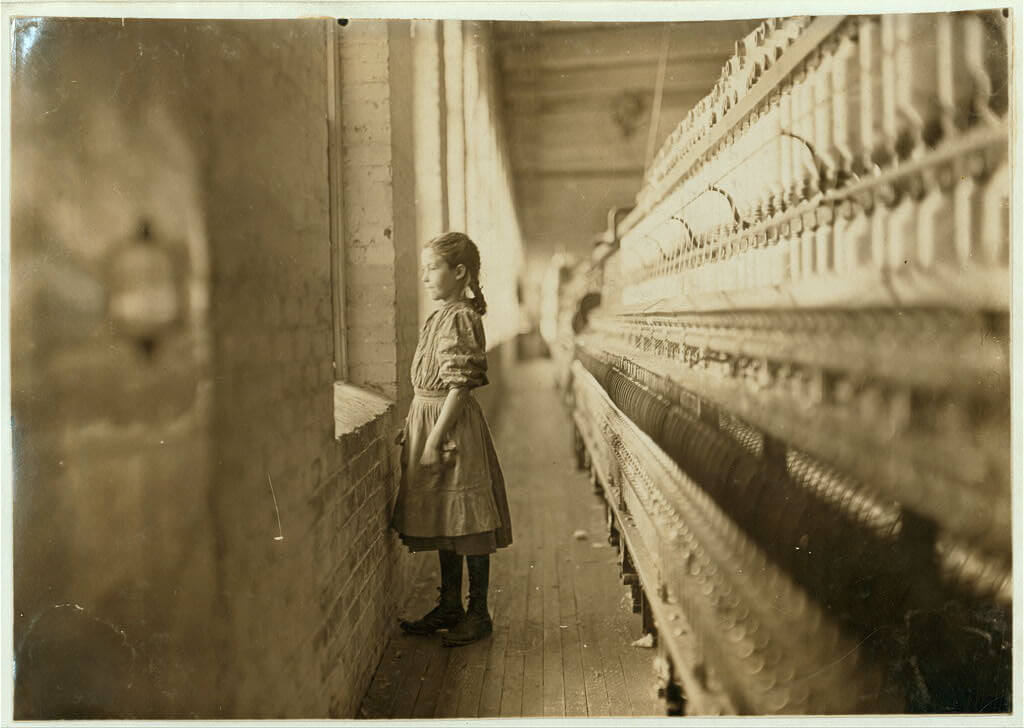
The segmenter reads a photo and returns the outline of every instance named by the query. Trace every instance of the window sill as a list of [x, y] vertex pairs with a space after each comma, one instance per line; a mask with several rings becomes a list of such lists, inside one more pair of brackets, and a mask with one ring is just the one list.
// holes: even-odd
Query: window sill
[[334, 382], [334, 403], [335, 439], [339, 440], [346, 435], [353, 432], [385, 415], [395, 406], [395, 402], [379, 394], [345, 382]]

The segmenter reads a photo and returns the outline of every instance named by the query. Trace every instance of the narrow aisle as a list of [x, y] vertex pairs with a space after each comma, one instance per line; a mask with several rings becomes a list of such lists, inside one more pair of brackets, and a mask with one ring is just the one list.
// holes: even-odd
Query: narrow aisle
[[[630, 645], [642, 635], [640, 616], [632, 613], [629, 589], [621, 584], [616, 550], [607, 543], [603, 501], [592, 492], [588, 476], [574, 469], [569, 416], [559, 401], [548, 359], [518, 363], [509, 373], [501, 415], [493, 425], [496, 445], [506, 478], [515, 542], [492, 557], [490, 605], [496, 629], [491, 637], [462, 648], [443, 648], [438, 635], [415, 638], [395, 629], [358, 715], [364, 718], [664, 715], [664, 706], [655, 696], [652, 664], [654, 650]], [[422, 576], [415, 595], [401, 612], [412, 617], [430, 609], [436, 599], [437, 565]]]

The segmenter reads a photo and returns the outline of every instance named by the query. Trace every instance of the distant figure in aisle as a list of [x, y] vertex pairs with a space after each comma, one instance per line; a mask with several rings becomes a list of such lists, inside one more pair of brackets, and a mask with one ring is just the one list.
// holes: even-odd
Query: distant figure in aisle
[[[511, 526], [503, 476], [484, 416], [470, 390], [488, 383], [485, 338], [481, 317], [487, 312], [480, 284], [480, 254], [474, 242], [463, 233], [451, 232], [431, 240], [422, 251], [422, 280], [431, 298], [442, 303], [425, 321], [413, 360], [411, 376], [415, 394], [399, 441], [402, 446], [402, 478], [391, 524], [411, 551], [439, 550], [441, 580], [439, 604], [420, 619], [400, 623], [406, 633], [425, 635], [447, 628], [442, 640], [446, 646], [467, 645], [489, 635], [493, 628], [487, 605], [490, 554], [512, 543]], [[462, 607], [462, 561], [465, 554], [470, 581], [468, 610]]]

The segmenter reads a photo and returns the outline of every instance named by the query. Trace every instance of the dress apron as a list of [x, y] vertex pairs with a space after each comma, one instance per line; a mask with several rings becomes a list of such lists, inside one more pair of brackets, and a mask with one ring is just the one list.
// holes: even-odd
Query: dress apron
[[420, 464], [425, 442], [440, 414], [449, 391], [414, 388], [415, 395], [398, 441], [402, 445], [400, 486], [391, 523], [411, 551], [443, 549], [469, 554], [490, 553], [511, 543], [510, 517], [502, 473], [485, 418], [477, 400], [469, 393], [441, 448], [441, 460], [436, 465], [424, 468]]

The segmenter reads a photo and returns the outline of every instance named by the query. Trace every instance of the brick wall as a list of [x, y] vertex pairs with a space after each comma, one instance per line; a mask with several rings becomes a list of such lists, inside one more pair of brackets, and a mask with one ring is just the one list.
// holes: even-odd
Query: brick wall
[[[210, 194], [227, 204], [212, 205], [208, 216], [215, 268], [212, 305], [216, 347], [215, 441], [217, 522], [223, 530], [223, 604], [235, 651], [234, 670], [224, 678], [236, 697], [230, 714], [251, 717], [342, 717], [353, 716], [392, 629], [410, 560], [386, 526], [398, 466], [393, 453], [394, 411], [335, 441], [331, 393], [333, 384], [326, 117], [327, 85], [324, 24], [311, 21], [276, 24], [231, 23], [218, 26], [240, 52], [224, 60], [226, 73], [245, 78], [231, 93], [220, 79], [210, 91], [210, 124], [227, 132], [210, 153]], [[390, 102], [391, 66], [396, 63], [383, 23], [354, 23], [342, 34], [343, 211], [346, 240], [350, 370], [352, 379], [394, 397], [402, 394], [395, 368], [410, 356], [395, 340], [406, 315], [394, 284], [412, 201], [395, 166], [393, 137], [402, 135], [401, 112]], [[278, 540], [275, 495], [284, 539]]]
[[215, 375], [213, 439], [216, 456], [212, 502], [219, 536], [221, 616], [227, 636], [231, 669], [221, 676], [221, 689], [233, 697], [226, 714], [259, 717], [324, 714], [328, 698], [312, 692], [322, 687], [316, 636], [323, 620], [319, 588], [334, 556], [323, 533], [335, 528], [309, 500], [316, 489], [336, 487], [341, 464], [333, 439], [331, 390], [333, 350], [327, 177], [326, 80], [325, 34], [322, 22], [218, 22], [193, 52], [192, 61], [218, 71], [201, 77], [207, 124], [218, 132], [207, 148], [207, 216], [214, 272], [211, 295]]

